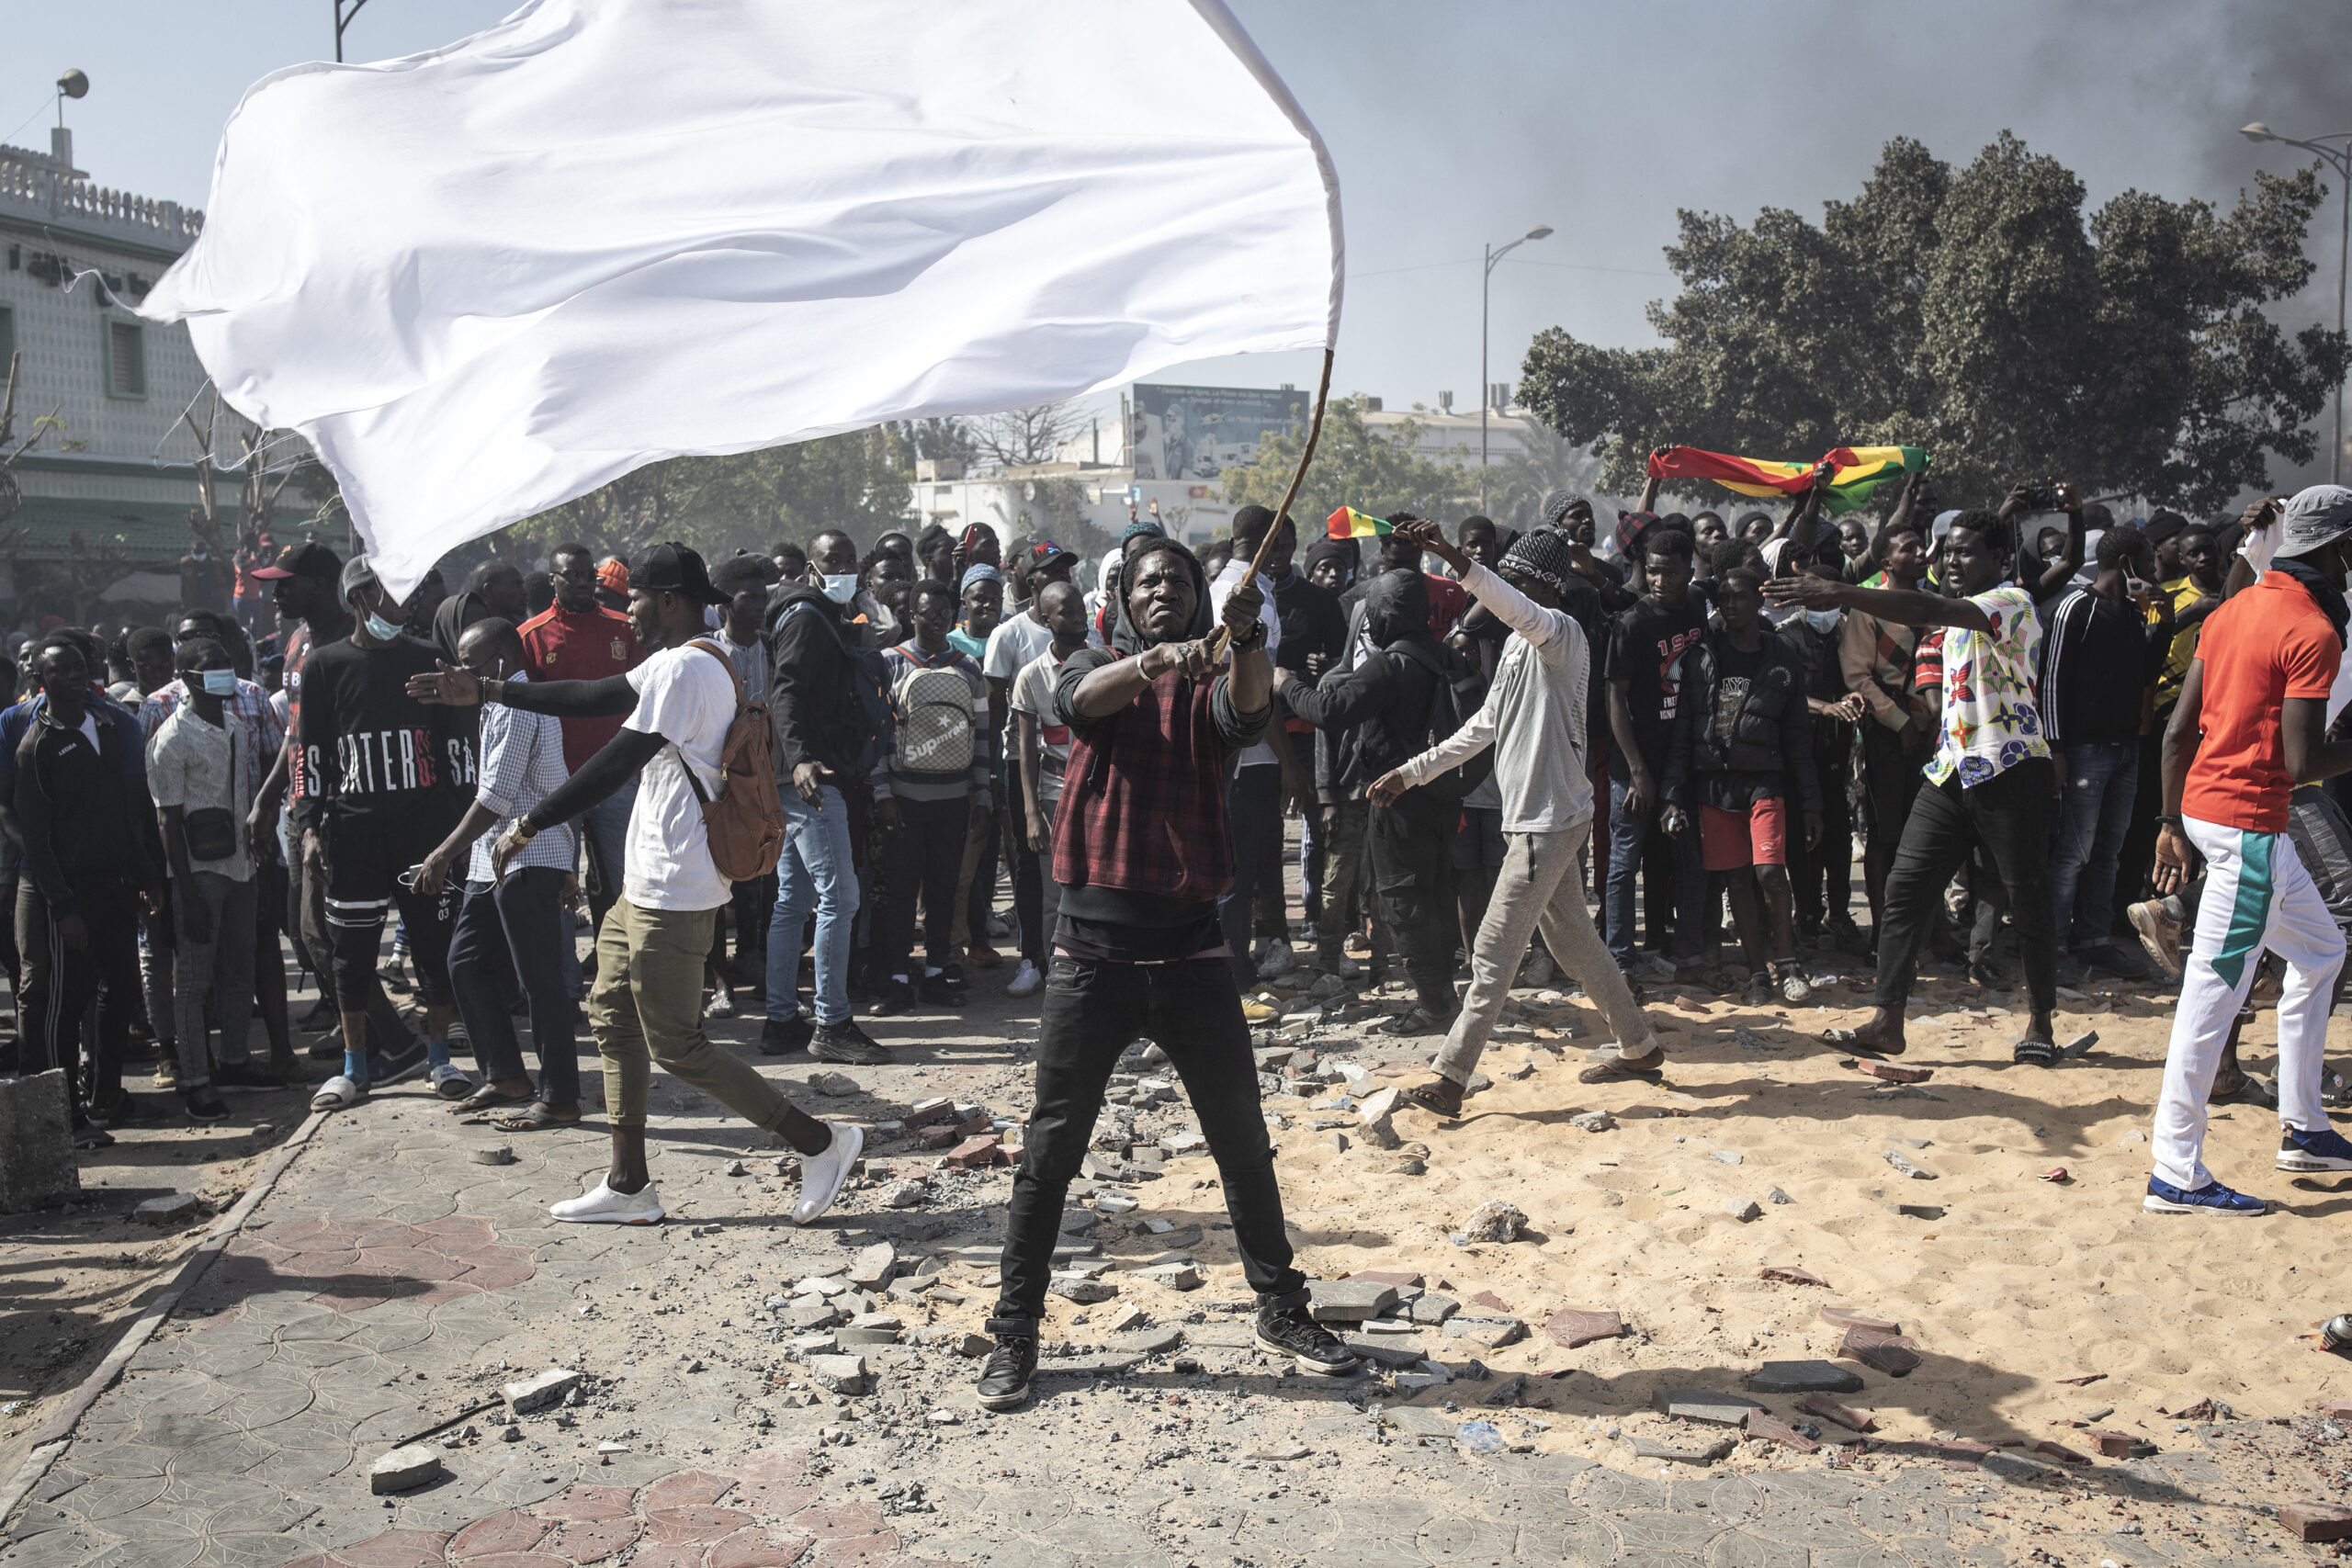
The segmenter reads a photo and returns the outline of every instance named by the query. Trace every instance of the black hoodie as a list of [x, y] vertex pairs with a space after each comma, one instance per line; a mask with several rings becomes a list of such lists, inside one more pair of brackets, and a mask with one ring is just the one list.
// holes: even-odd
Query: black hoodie
[[813, 584], [786, 581], [771, 591], [765, 622], [774, 655], [769, 700], [775, 743], [775, 773], [787, 788], [792, 770], [803, 761], [815, 761], [835, 773], [841, 784], [856, 783], [865, 745], [847, 642], [853, 632], [842, 623], [843, 611]]
[[1374, 650], [1351, 670], [1333, 669], [1317, 687], [1295, 681], [1284, 688], [1283, 698], [1292, 714], [1339, 739], [1330, 785], [1342, 799], [1363, 798], [1372, 782], [1426, 749], [1437, 676], [1427, 665], [1396, 650], [1399, 643], [1421, 644], [1434, 660], [1442, 651], [1428, 629], [1427, 580], [1417, 569], [1380, 572], [1364, 586], [1362, 626]]

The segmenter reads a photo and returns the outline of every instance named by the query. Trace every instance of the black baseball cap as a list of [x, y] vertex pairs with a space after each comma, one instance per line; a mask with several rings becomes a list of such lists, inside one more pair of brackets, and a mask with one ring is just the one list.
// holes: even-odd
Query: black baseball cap
[[725, 604], [728, 597], [714, 587], [702, 557], [688, 546], [673, 541], [656, 545], [630, 571], [628, 581], [632, 591], [677, 592], [701, 604]]
[[343, 563], [333, 550], [322, 543], [307, 542], [290, 546], [280, 551], [271, 565], [255, 570], [252, 574], [255, 579], [275, 580], [301, 576], [330, 581], [340, 581]]

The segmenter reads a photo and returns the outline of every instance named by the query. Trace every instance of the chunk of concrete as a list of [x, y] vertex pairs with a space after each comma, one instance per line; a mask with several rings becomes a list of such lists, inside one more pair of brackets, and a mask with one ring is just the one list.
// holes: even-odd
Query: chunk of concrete
[[15, 1213], [54, 1204], [81, 1191], [71, 1132], [65, 1076], [60, 1068], [0, 1082], [0, 1212]]
[[1861, 1392], [1865, 1384], [1859, 1374], [1824, 1359], [1796, 1360], [1769, 1361], [1745, 1380], [1747, 1387], [1755, 1393], [1781, 1396], [1818, 1393], [1847, 1393]]
[[1197, 1289], [1203, 1282], [1203, 1277], [1195, 1266], [1186, 1263], [1170, 1263], [1135, 1270], [1136, 1277], [1174, 1291], [1182, 1292]]
[[863, 1355], [839, 1354], [810, 1357], [807, 1364], [810, 1380], [831, 1392], [846, 1395], [858, 1395], [867, 1392], [869, 1378], [867, 1365]]
[[175, 1192], [167, 1196], [145, 1201], [135, 1206], [131, 1215], [137, 1222], [160, 1226], [182, 1224], [198, 1216], [202, 1211], [202, 1201], [194, 1193]]
[[581, 1383], [581, 1374], [576, 1371], [561, 1368], [550, 1368], [530, 1378], [504, 1384], [501, 1392], [511, 1412], [516, 1415], [527, 1414], [560, 1404]]
[[424, 1485], [438, 1478], [442, 1472], [441, 1458], [433, 1448], [419, 1443], [391, 1450], [374, 1461], [370, 1468], [369, 1481], [371, 1494], [380, 1495], [401, 1493]]
[[894, 1246], [888, 1242], [880, 1242], [861, 1249], [853, 1257], [846, 1277], [853, 1285], [864, 1290], [873, 1291], [884, 1288], [894, 1275], [898, 1260]]
[[1380, 1315], [1396, 1303], [1397, 1293], [1393, 1286], [1367, 1281], [1342, 1280], [1320, 1280], [1310, 1283], [1310, 1313], [1317, 1322], [1355, 1324]]
[[1751, 1413], [1765, 1409], [1754, 1400], [1738, 1395], [1704, 1390], [1667, 1388], [1655, 1391], [1651, 1398], [1652, 1408], [1659, 1414], [1716, 1426], [1742, 1427]]
[[1635, 1438], [1632, 1443], [1637, 1458], [1696, 1465], [1710, 1465], [1726, 1457], [1736, 1448], [1736, 1439], [1727, 1438], [1703, 1449], [1691, 1450], [1674, 1446], [1647, 1438]]
[[1496, 1348], [1510, 1345], [1525, 1337], [1526, 1329], [1523, 1322], [1516, 1318], [1470, 1317], [1458, 1314], [1448, 1319], [1443, 1327], [1444, 1337], [1467, 1339], [1484, 1348]]
[[880, 1313], [864, 1313], [854, 1316], [849, 1323], [837, 1330], [834, 1337], [841, 1346], [887, 1345], [898, 1342], [902, 1333], [902, 1322], [895, 1316]]

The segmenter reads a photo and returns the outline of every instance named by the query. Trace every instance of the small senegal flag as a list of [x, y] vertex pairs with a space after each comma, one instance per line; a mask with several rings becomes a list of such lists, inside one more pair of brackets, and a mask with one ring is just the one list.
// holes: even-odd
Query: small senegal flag
[[[1650, 458], [1647, 471], [1653, 478], [1710, 479], [1737, 493], [1762, 498], [1802, 495], [1811, 488], [1814, 465], [1762, 460], [1675, 446]], [[1929, 458], [1924, 449], [1910, 446], [1838, 447], [1824, 456], [1835, 468], [1823, 508], [1833, 516], [1866, 503], [1883, 482], [1928, 468]]]
[[1327, 520], [1327, 531], [1329, 538], [1345, 539], [1378, 536], [1392, 534], [1395, 528], [1388, 520], [1365, 514], [1343, 504], [1332, 513]]

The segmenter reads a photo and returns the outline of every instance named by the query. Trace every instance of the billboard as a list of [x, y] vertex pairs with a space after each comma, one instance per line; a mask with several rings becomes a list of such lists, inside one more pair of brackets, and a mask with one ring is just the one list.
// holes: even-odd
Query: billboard
[[1136, 383], [1132, 391], [1130, 448], [1136, 479], [1216, 480], [1228, 468], [1246, 466], [1256, 458], [1261, 433], [1303, 426], [1310, 410], [1311, 394], [1295, 389], [1246, 389]]

